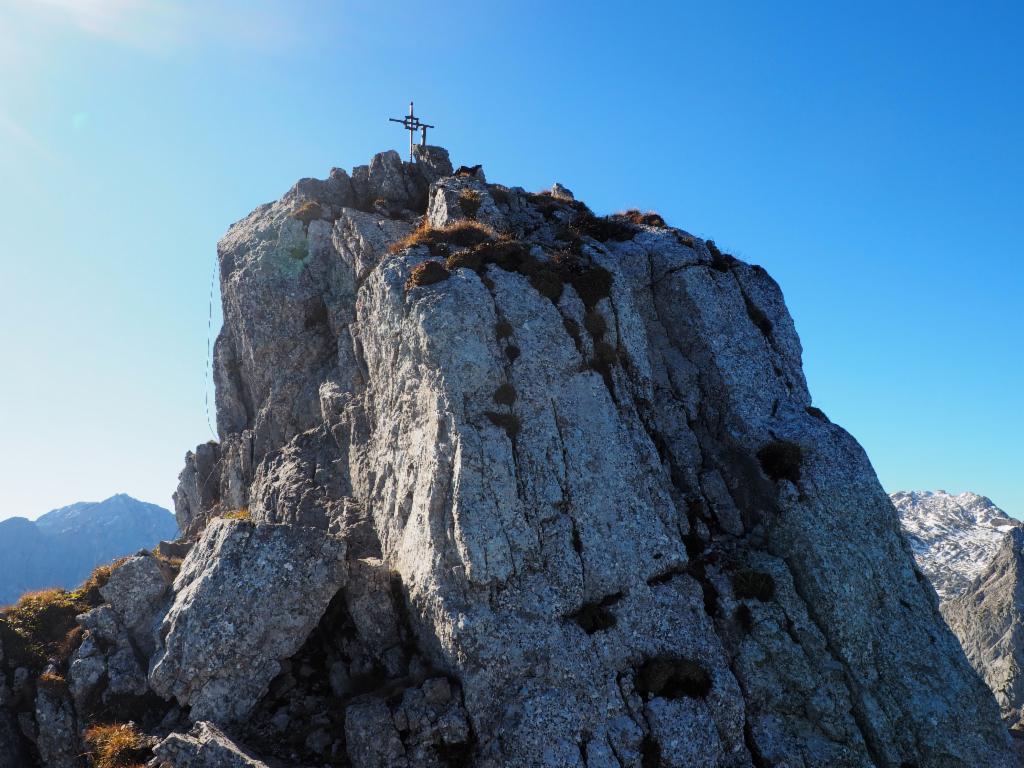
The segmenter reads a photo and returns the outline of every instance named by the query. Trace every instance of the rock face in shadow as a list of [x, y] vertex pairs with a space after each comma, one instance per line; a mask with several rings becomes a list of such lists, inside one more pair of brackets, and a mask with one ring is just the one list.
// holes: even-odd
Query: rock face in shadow
[[181, 705], [160, 720], [157, 765], [186, 768], [202, 754], [232, 754], [236, 763], [397, 768], [608, 766], [1008, 768], [1015, 763], [997, 706], [939, 615], [934, 591], [917, 575], [894, 510], [858, 443], [813, 407], [802, 371], [800, 343], [778, 286], [768, 275], [648, 213], [598, 218], [561, 185], [544, 195], [488, 183], [479, 165], [453, 170], [443, 149], [419, 148], [413, 164], [387, 152], [349, 174], [334, 170], [327, 181], [306, 180], [232, 227], [218, 246], [225, 324], [215, 350], [219, 442], [190, 454], [176, 501], [179, 525], [195, 543], [182, 564], [150, 658], [150, 688]]
[[1024, 680], [1020, 672], [1024, 657], [1023, 625], [1024, 611], [1024, 571], [1020, 567], [1024, 529], [1020, 520], [1010, 517], [986, 497], [973, 493], [950, 494], [944, 491], [894, 492], [891, 496], [919, 567], [935, 588], [940, 601], [940, 610], [964, 649], [970, 662], [994, 693], [1005, 722], [1017, 733], [1024, 733]]
[[1004, 537], [1001, 545], [988, 565], [961, 595], [945, 602], [942, 611], [972, 664], [992, 690], [1008, 725], [1015, 730], [1024, 730], [1024, 635], [1024, 529], [1015, 526]]

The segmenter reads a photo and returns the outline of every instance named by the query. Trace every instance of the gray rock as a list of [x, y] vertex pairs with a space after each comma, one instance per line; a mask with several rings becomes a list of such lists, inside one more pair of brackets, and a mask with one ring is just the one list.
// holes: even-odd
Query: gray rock
[[155, 646], [152, 636], [153, 624], [168, 592], [170, 584], [158, 559], [150, 554], [129, 558], [113, 570], [107, 583], [99, 591], [145, 654], [152, 654]]
[[172, 733], [153, 748], [155, 758], [149, 762], [150, 768], [269, 768], [266, 764], [260, 760], [244, 747], [234, 742], [213, 724], [208, 722], [198, 722], [188, 734]]
[[350, 704], [346, 710], [345, 725], [346, 744], [348, 756], [352, 764], [364, 768], [405, 768], [411, 765], [406, 757], [403, 744], [386, 704], [379, 699], [367, 697]]
[[280, 669], [279, 661], [295, 654], [345, 580], [344, 544], [318, 529], [281, 525], [254, 525], [246, 521], [213, 520], [186, 558], [174, 585], [175, 599], [160, 628], [160, 646], [152, 662], [149, 674], [150, 687], [162, 697], [175, 697], [181, 705], [191, 707], [191, 719], [227, 724], [244, 718]]
[[[289, 218], [290, 198], [262, 207], [234, 226], [219, 245], [225, 322], [216, 353], [218, 428], [236, 459], [217, 461], [220, 486], [247, 500], [256, 521], [320, 526], [351, 542], [354, 562], [345, 600], [358, 641], [330, 681], [346, 707], [346, 748], [355, 766], [434, 765], [440, 745], [475, 766], [642, 765], [749, 766], [1009, 766], [1015, 763], [996, 705], [942, 621], [929, 586], [919, 583], [895, 514], [861, 447], [842, 429], [815, 415], [802, 371], [800, 342], [778, 286], [762, 268], [738, 262], [679, 229], [641, 226], [623, 242], [590, 238], [602, 230], [563, 194], [538, 200], [512, 189], [498, 196], [475, 170], [433, 179], [425, 202], [427, 224], [439, 228], [462, 217], [461, 192], [478, 192], [477, 219], [519, 238], [539, 263], [556, 261], [568, 281], [547, 298], [534, 287], [539, 277], [497, 267], [453, 269], [441, 283], [405, 288], [426, 248], [391, 253], [388, 246], [413, 227], [422, 175], [386, 152], [351, 174], [357, 211], [303, 225]], [[240, 719], [323, 612], [331, 590], [306, 598], [310, 583], [279, 588], [280, 563], [297, 559], [252, 546], [232, 555], [226, 523], [214, 521], [187, 558], [165, 626], [167, 652], [150, 673], [152, 688], [192, 706], [193, 717]], [[238, 629], [297, 609], [305, 611], [286, 648]], [[352, 680], [369, 680], [382, 675], [380, 695], [353, 696]], [[446, 704], [435, 672], [441, 670], [460, 685]], [[401, 600], [381, 601], [385, 575]], [[392, 644], [411, 629], [415, 650]]]
[[70, 661], [67, 680], [77, 711], [85, 711], [86, 704], [97, 690], [107, 671], [106, 660], [90, 634], [87, 634]]
[[0, 702], [0, 768], [27, 768], [28, 763], [23, 748], [21, 736], [15, 719], [10, 712], [5, 709], [4, 705]]
[[552, 185], [550, 192], [552, 196], [558, 198], [569, 200], [574, 200], [575, 198], [571, 190], [557, 182]]
[[95, 639], [107, 644], [112, 644], [117, 641], [120, 625], [117, 615], [110, 605], [102, 605], [76, 617], [76, 622]]
[[1024, 637], [1021, 630], [1024, 625], [1024, 529], [1014, 526], [1004, 537], [1003, 542], [986, 568], [970, 585], [963, 594], [944, 603], [942, 610], [951, 628], [959, 639], [968, 659], [994, 693], [1004, 719], [1011, 728], [1024, 729]]
[[219, 502], [220, 478], [218, 467], [220, 456], [220, 447], [212, 442], [199, 445], [194, 452], [189, 452], [186, 457], [186, 465], [179, 476], [178, 487], [173, 496], [176, 520], [183, 536], [190, 538], [195, 536], [207, 522], [210, 510]]
[[36, 701], [35, 717], [38, 733], [36, 744], [43, 765], [47, 768], [83, 768], [85, 764], [82, 755], [84, 750], [78, 735], [77, 721], [72, 703], [62, 684], [39, 685]]

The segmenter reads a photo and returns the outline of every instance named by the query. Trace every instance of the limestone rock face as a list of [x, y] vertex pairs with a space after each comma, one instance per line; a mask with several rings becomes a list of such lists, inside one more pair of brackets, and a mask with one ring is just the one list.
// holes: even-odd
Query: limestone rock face
[[961, 595], [946, 602], [942, 609], [951, 628], [958, 637], [969, 660], [995, 694], [1004, 718], [1013, 729], [1024, 729], [1024, 584], [1024, 529], [1015, 526], [1004, 537], [1001, 545], [985, 569]]
[[317, 529], [282, 525], [255, 526], [244, 521], [216, 520], [207, 527], [204, 535], [188, 555], [174, 584], [175, 599], [159, 630], [159, 647], [150, 667], [149, 684], [155, 692], [167, 698], [174, 696], [180, 704], [190, 706], [193, 720], [212, 719], [220, 723], [233, 723], [245, 717], [280, 669], [279, 662], [294, 654], [318, 621], [333, 596], [345, 582], [344, 543]]
[[[1015, 763], [996, 705], [939, 615], [932, 587], [918, 578], [893, 507], [856, 440], [813, 407], [802, 371], [800, 342], [777, 283], [765, 272], [649, 215], [597, 218], [562, 186], [541, 195], [488, 183], [478, 166], [453, 171], [442, 150], [426, 148], [409, 164], [392, 152], [318, 185], [306, 182], [234, 225], [218, 246], [225, 323], [215, 350], [219, 443], [189, 455], [176, 502], [181, 528], [197, 541], [182, 566], [149, 677], [151, 688], [262, 750], [298, 738], [284, 758], [367, 766], [722, 766], [1005, 768]], [[212, 519], [223, 511], [246, 508], [253, 523]], [[442, 262], [429, 285], [415, 276], [423, 261]]]

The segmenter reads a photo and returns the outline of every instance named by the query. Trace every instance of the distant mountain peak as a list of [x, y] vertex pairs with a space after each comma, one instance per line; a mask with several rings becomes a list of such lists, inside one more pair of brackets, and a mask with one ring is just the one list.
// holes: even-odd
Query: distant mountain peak
[[974, 579], [979, 576], [995, 555], [1006, 533], [1022, 525], [1021, 521], [1012, 518], [985, 496], [971, 492], [952, 494], [944, 490], [930, 491], [895, 491], [890, 497], [900, 516], [901, 525], [911, 545], [916, 561], [944, 601], [963, 593]]
[[23, 518], [11, 518], [0, 522], [3, 532], [0, 536], [0, 605], [12, 603], [26, 591], [53, 586], [72, 587], [84, 580], [95, 567], [143, 548], [154, 547], [160, 540], [177, 538], [177, 525], [172, 514], [165, 508], [135, 499], [123, 492], [97, 502], [77, 502], [48, 512], [34, 521]]

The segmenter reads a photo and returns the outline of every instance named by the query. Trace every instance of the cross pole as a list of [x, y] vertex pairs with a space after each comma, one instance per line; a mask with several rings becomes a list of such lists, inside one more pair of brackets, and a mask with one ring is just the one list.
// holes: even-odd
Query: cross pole
[[434, 128], [435, 126], [421, 122], [419, 118], [414, 115], [414, 109], [413, 102], [410, 101], [408, 115], [402, 119], [389, 118], [389, 121], [402, 124], [405, 129], [409, 131], [410, 136], [409, 143], [409, 161], [413, 161], [413, 152], [415, 140], [415, 133], [418, 129], [421, 134], [421, 146], [426, 146], [426, 134], [428, 128]]

